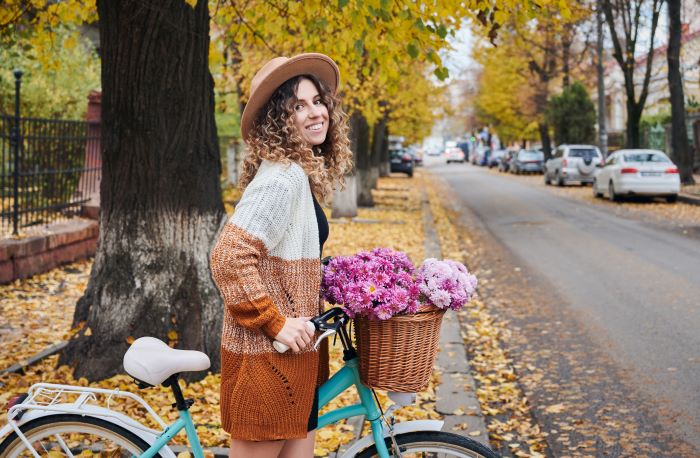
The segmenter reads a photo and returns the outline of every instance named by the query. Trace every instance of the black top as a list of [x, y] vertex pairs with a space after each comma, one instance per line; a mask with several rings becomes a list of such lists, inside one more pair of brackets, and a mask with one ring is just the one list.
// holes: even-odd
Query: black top
[[322, 208], [312, 193], [312, 195], [316, 217], [318, 227], [319, 239], [320, 253], [322, 258], [323, 246], [329, 235], [329, 225], [325, 214]]

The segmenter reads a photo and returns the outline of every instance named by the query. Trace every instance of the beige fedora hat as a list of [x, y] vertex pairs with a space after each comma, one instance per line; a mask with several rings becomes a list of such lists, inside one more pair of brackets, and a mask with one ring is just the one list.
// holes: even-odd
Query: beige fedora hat
[[313, 75], [323, 82], [333, 94], [337, 90], [340, 80], [338, 67], [330, 57], [319, 53], [303, 53], [290, 58], [284, 57], [276, 57], [266, 63], [255, 75], [251, 84], [250, 96], [241, 117], [241, 134], [246, 140], [252, 131], [255, 119], [278, 87], [293, 77], [306, 74]]

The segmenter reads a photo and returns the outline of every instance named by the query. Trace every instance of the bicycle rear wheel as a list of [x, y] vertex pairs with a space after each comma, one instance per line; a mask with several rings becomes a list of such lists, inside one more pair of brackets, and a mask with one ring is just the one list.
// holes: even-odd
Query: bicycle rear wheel
[[[473, 440], [456, 434], [437, 431], [421, 431], [401, 434], [394, 436], [403, 458], [422, 458], [426, 457], [437, 458], [500, 458], [500, 456], [489, 448]], [[356, 455], [360, 458], [367, 458], [378, 457], [375, 444]], [[391, 438], [386, 438], [385, 443], [391, 454], [392, 446]]]
[[[20, 428], [22, 432], [39, 455], [54, 458], [78, 456], [84, 453], [90, 452], [92, 456], [116, 458], [120, 457], [129, 458], [133, 456], [139, 456], [150, 447], [146, 442], [136, 435], [122, 427], [98, 418], [69, 414], [60, 414], [38, 418], [27, 423]], [[14, 431], [4, 440], [0, 444], [0, 457], [7, 458], [16, 458], [33, 457], [32, 453]]]

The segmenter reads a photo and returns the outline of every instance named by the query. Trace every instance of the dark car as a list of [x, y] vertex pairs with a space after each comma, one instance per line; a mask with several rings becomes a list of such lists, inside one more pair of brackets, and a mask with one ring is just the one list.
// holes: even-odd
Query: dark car
[[413, 176], [414, 166], [414, 158], [407, 150], [402, 149], [400, 150], [392, 150], [390, 153], [390, 170], [392, 173], [396, 172], [400, 173], [404, 173], [411, 177]]
[[544, 152], [537, 150], [532, 150], [522, 149], [513, 157], [509, 168], [511, 173], [519, 174], [524, 173], [542, 173], [544, 168]]

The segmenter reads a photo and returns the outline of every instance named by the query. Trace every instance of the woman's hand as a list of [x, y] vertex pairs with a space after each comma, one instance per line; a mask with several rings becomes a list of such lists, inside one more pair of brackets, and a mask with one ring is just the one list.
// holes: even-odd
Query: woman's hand
[[305, 348], [311, 343], [315, 333], [309, 329], [306, 324], [310, 319], [309, 317], [305, 317], [295, 318], [287, 317], [284, 326], [274, 339], [288, 346], [296, 354]]

